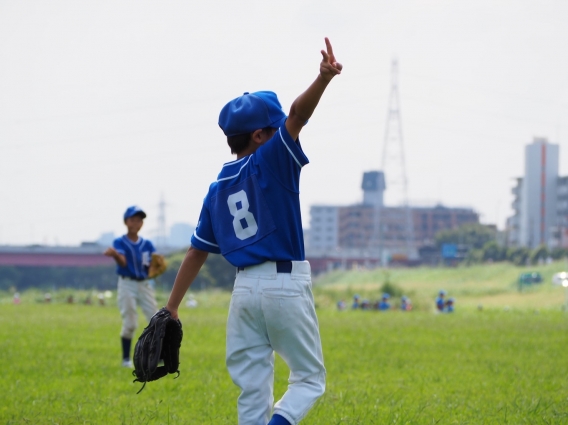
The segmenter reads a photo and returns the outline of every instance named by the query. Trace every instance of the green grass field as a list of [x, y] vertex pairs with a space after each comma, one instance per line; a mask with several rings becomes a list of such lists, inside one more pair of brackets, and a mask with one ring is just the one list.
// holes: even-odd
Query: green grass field
[[[385, 277], [379, 272], [358, 272], [330, 275], [317, 281], [315, 290], [328, 378], [327, 392], [302, 423], [317, 424], [568, 424], [568, 314], [562, 311], [563, 289], [552, 287], [550, 280], [519, 295], [514, 285], [516, 272], [492, 266], [467, 269], [460, 282], [458, 270], [400, 270], [391, 272], [390, 280], [418, 300], [419, 308], [409, 313], [392, 312], [335, 311], [334, 300], [358, 290], [373, 299]], [[119, 313], [112, 300], [106, 306], [63, 303], [68, 293], [60, 290], [51, 304], [40, 304], [41, 294], [32, 292], [23, 294], [21, 305], [11, 305], [9, 293], [0, 298], [0, 359], [3, 369], [0, 379], [0, 424], [235, 424], [237, 389], [231, 382], [224, 365], [224, 336], [229, 295], [215, 292], [197, 293], [199, 308], [180, 311], [184, 328], [179, 379], [169, 377], [150, 383], [138, 396], [139, 383], [133, 384], [130, 371], [120, 366]], [[433, 314], [429, 305], [439, 286], [457, 297], [457, 312], [451, 315]], [[278, 360], [275, 389], [277, 398], [286, 390], [287, 367]], [[495, 298], [507, 301], [510, 308], [506, 309]], [[543, 271], [551, 274], [561, 265], [557, 265]], [[481, 312], [476, 309], [481, 301], [486, 306]], [[138, 334], [145, 324], [141, 318]]]

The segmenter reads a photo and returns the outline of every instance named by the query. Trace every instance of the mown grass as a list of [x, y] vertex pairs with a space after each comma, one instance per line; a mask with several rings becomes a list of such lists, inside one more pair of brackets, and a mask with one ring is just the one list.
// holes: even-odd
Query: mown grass
[[[318, 312], [328, 376], [328, 390], [303, 423], [310, 424], [568, 424], [568, 365], [565, 358], [568, 347], [568, 314], [558, 310], [543, 310], [537, 315], [533, 309], [500, 310], [464, 308], [451, 315], [437, 315], [428, 311], [398, 312], [337, 311], [333, 308], [319, 308]], [[120, 320], [116, 306], [66, 304], [56, 297], [52, 304], [35, 303], [36, 297], [24, 295], [20, 305], [0, 303], [0, 359], [3, 369], [0, 379], [0, 424], [235, 424], [237, 389], [231, 382], [224, 365], [224, 343], [227, 295], [220, 293], [198, 294], [199, 307], [180, 311], [185, 333], [181, 354], [181, 375], [177, 380], [167, 377], [151, 383], [138, 395], [139, 384], [133, 384], [130, 372], [120, 366], [119, 328]], [[286, 390], [288, 370], [278, 359], [275, 388], [277, 398]], [[141, 317], [139, 331], [145, 326]]]

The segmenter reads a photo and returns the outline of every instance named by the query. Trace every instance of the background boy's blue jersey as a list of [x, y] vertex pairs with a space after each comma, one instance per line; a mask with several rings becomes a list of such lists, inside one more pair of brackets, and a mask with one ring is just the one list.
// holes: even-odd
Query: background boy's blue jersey
[[203, 205], [197, 228], [191, 240], [191, 245], [198, 249], [214, 253], [220, 253], [232, 264], [237, 267], [245, 267], [262, 263], [266, 261], [301, 261], [305, 259], [299, 196], [299, 182], [301, 168], [309, 162], [298, 142], [294, 141], [283, 125], [276, 131], [275, 135], [252, 154], [224, 165], [216, 182], [212, 183]]
[[146, 279], [148, 276], [148, 271], [150, 264], [152, 255], [156, 250], [151, 241], [139, 237], [137, 242], [135, 243], [128, 239], [126, 235], [113, 240], [113, 246], [118, 253], [126, 256], [127, 264], [125, 268], [118, 265], [116, 270], [118, 275], [134, 279]]

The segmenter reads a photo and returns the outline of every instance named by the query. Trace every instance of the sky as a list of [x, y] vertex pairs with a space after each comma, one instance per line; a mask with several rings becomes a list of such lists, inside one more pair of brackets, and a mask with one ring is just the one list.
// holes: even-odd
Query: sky
[[[333, 80], [299, 139], [311, 163], [302, 170], [301, 198], [304, 227], [309, 227], [309, 206], [316, 204], [346, 205], [362, 201], [361, 173], [381, 168], [393, 59], [398, 61], [399, 96], [409, 200], [411, 204], [471, 207], [479, 213], [482, 221], [503, 227], [511, 209], [513, 180], [523, 173], [524, 147], [538, 136], [560, 145], [560, 173], [566, 175], [568, 128], [568, 2], [540, 0], [395, 1], [291, 0], [284, 2], [252, 0], [164, 1], [98, 1], [52, 0], [48, 2], [0, 0], [0, 244], [50, 244], [73, 245], [97, 239], [102, 232], [123, 233], [122, 215], [127, 206], [137, 204], [148, 213], [143, 234], [151, 237], [157, 229], [160, 198], [165, 198], [166, 224], [197, 222], [203, 198], [224, 163], [233, 159], [217, 121], [222, 105], [246, 91], [274, 90], [286, 111], [297, 96], [317, 77], [325, 36], [331, 39], [337, 59], [344, 67], [342, 74]], [[403, 199], [395, 184], [386, 194], [386, 204], [397, 204]], [[386, 180], [400, 172], [399, 161], [386, 160]]]

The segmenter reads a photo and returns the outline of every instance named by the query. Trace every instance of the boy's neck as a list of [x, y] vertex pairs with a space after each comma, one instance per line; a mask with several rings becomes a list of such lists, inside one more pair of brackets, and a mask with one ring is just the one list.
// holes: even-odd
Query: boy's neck
[[127, 233], [127, 238], [133, 242], [137, 242], [139, 238], [137, 233]]

